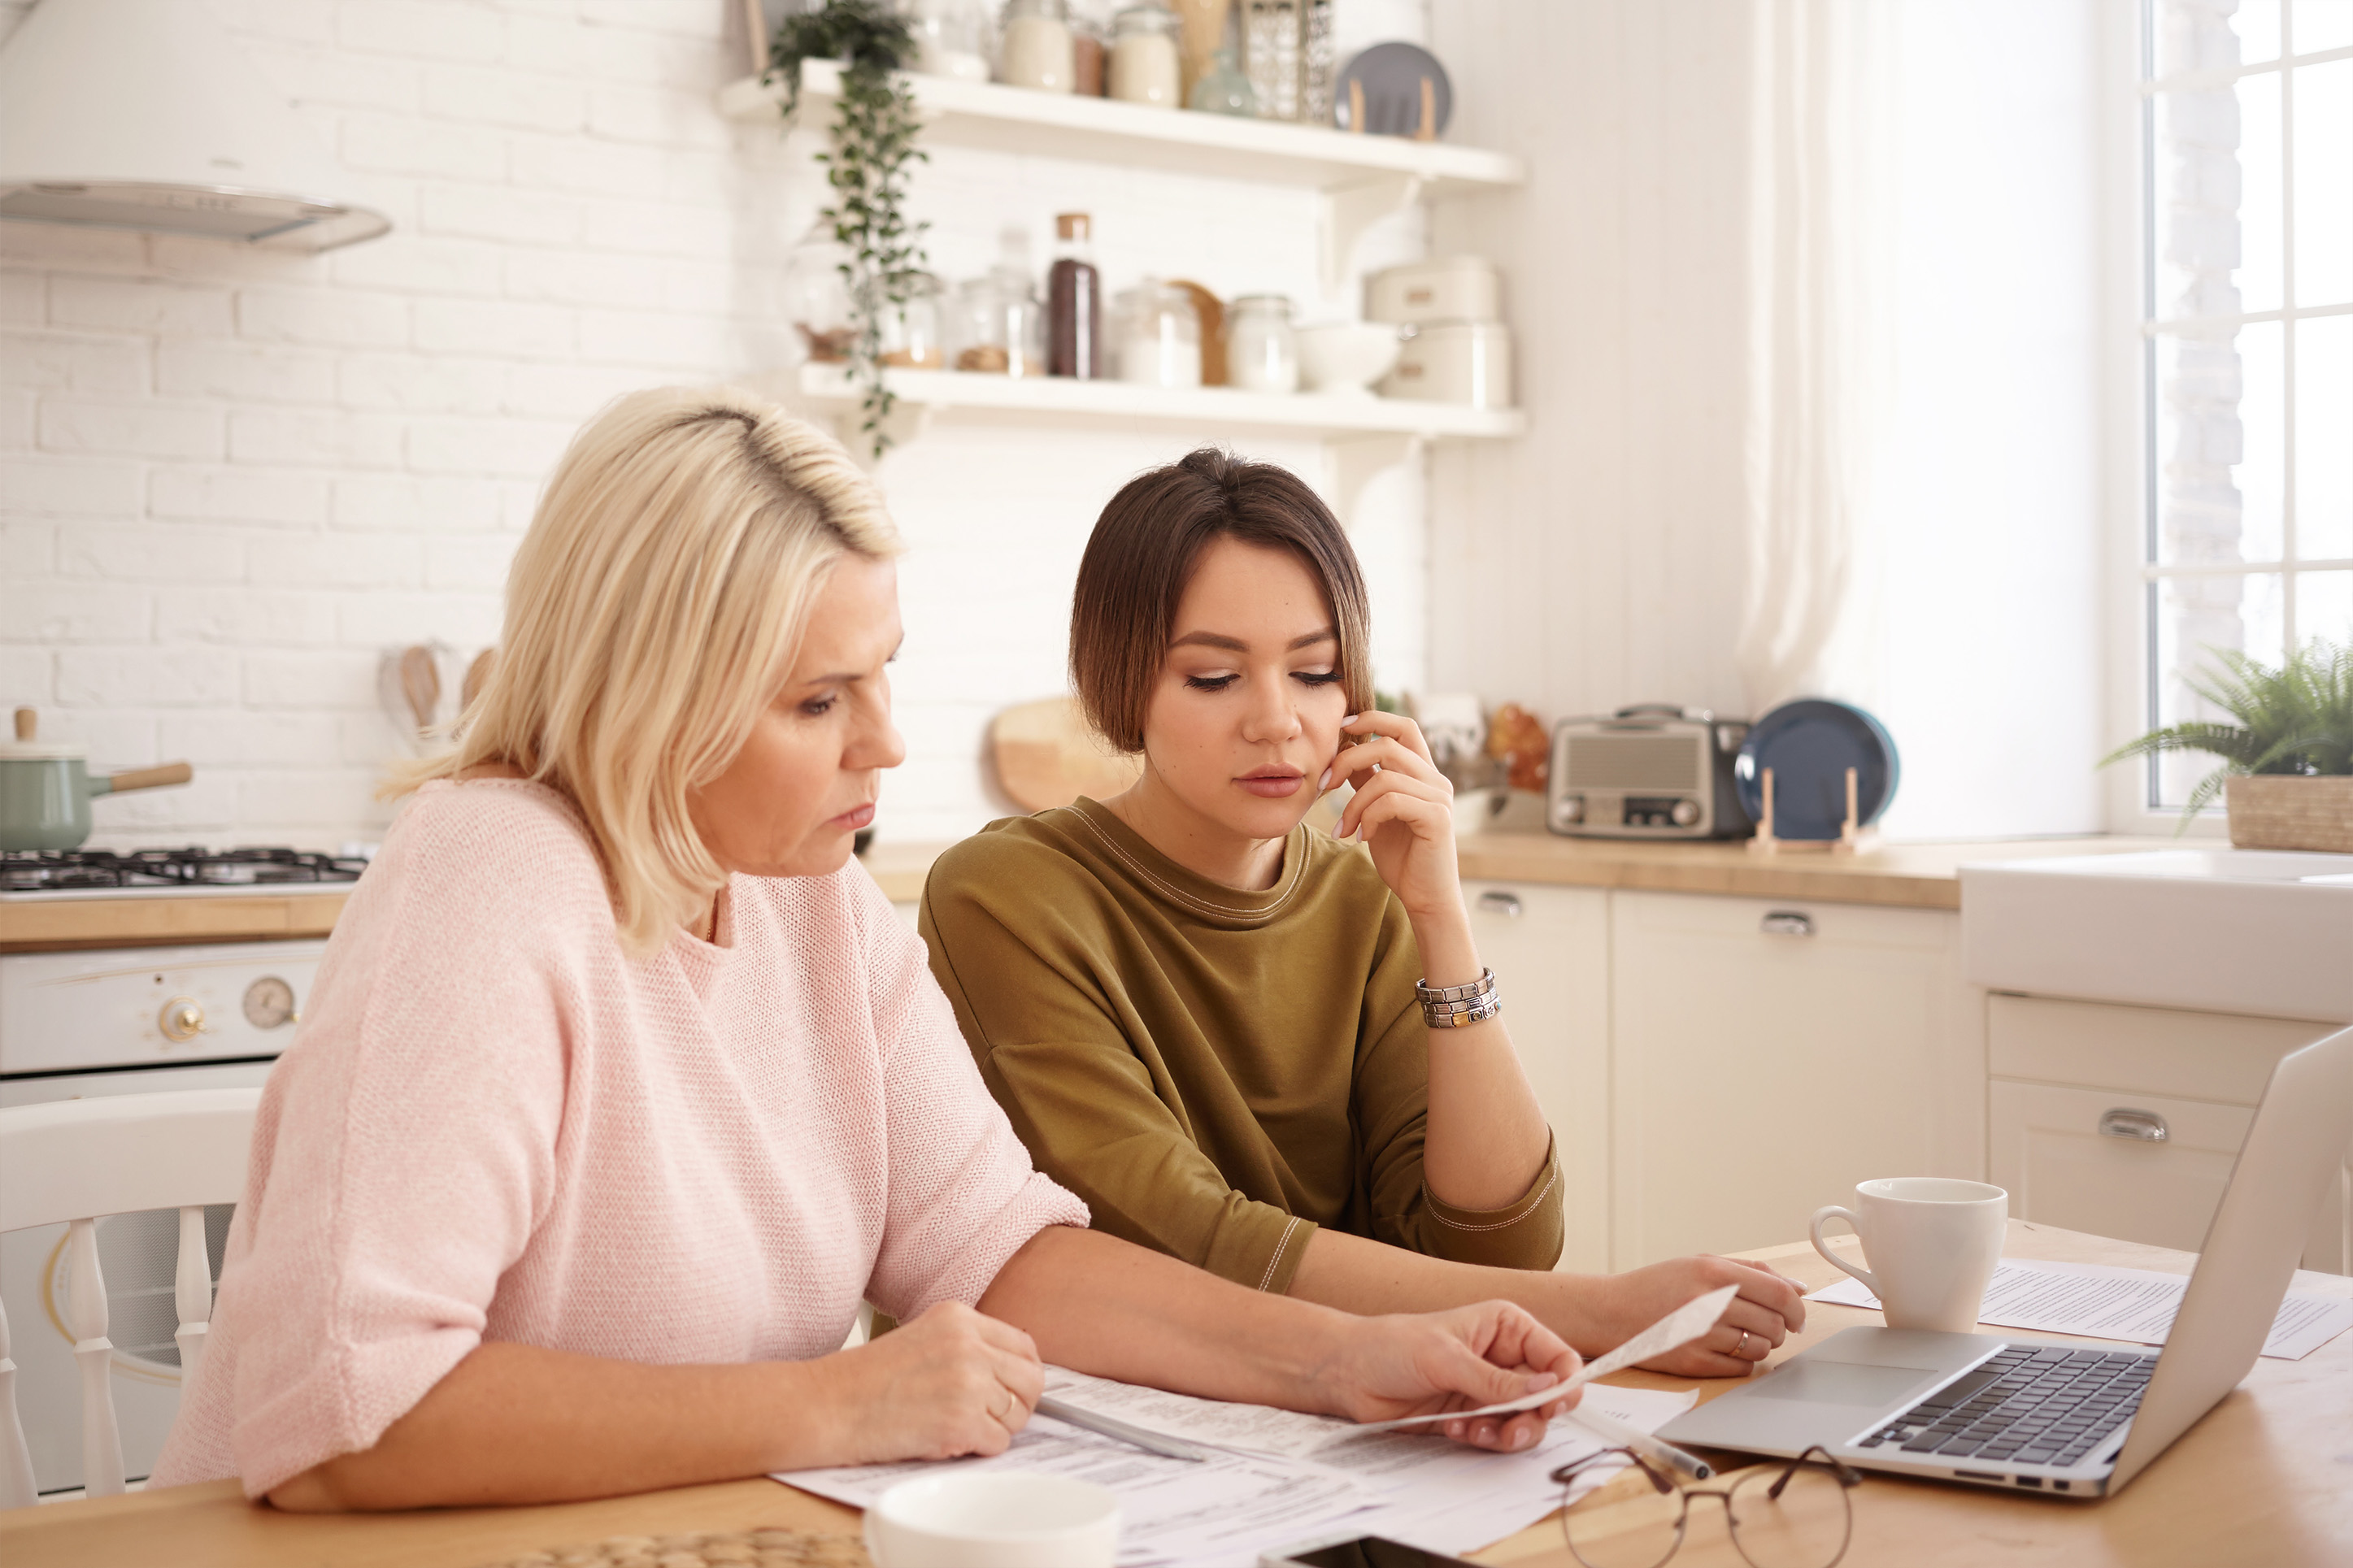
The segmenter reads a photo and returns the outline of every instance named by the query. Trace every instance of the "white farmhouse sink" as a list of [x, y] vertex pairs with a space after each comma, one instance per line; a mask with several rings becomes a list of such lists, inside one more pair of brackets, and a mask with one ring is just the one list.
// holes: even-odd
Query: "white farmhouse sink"
[[1993, 989], [2064, 997], [2322, 1021], [2353, 1021], [2353, 855], [2189, 848], [2172, 850], [1965, 865], [1960, 870], [1965, 973], [1968, 980]]

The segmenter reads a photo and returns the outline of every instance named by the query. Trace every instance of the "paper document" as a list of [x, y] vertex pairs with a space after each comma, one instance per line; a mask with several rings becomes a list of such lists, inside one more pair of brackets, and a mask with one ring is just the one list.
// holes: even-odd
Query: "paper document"
[[[1599, 1464], [1565, 1490], [1548, 1479], [1553, 1468], [1611, 1445], [1572, 1423], [1556, 1424], [1535, 1447], [1517, 1454], [1490, 1454], [1433, 1436], [1371, 1432], [1345, 1421], [1172, 1394], [1048, 1367], [1048, 1391], [1076, 1406], [1209, 1447], [1206, 1463], [1171, 1459], [1038, 1415], [1004, 1454], [992, 1458], [858, 1467], [778, 1474], [776, 1480], [860, 1508], [902, 1479], [952, 1466], [972, 1469], [1017, 1468], [1065, 1475], [1110, 1487], [1122, 1500], [1121, 1568], [1255, 1568], [1261, 1552], [1308, 1540], [1343, 1534], [1381, 1534], [1439, 1552], [1462, 1552], [1501, 1541], [1608, 1479], [1617, 1467]], [[1695, 1395], [1596, 1385], [1583, 1398], [1647, 1432], [1692, 1405]]]
[[1672, 1351], [1712, 1330], [1737, 1293], [1737, 1286], [1725, 1286], [1692, 1300], [1603, 1356], [1584, 1365], [1566, 1381], [1552, 1387], [1494, 1405], [1433, 1416], [1416, 1416], [1359, 1426], [1360, 1431], [1379, 1431], [1430, 1422], [1509, 1413], [1535, 1408], [1594, 1380]]
[[1174, 1563], [1252, 1566], [1263, 1543], [1331, 1532], [1377, 1500], [1346, 1475], [1296, 1461], [1229, 1452], [1217, 1453], [1205, 1462], [1171, 1459], [1038, 1415], [998, 1457], [778, 1473], [774, 1479], [817, 1495], [864, 1509], [899, 1481], [952, 1466], [964, 1470], [1018, 1469], [1095, 1482], [1119, 1494], [1122, 1514], [1118, 1563], [1126, 1568]]
[[[1624, 1459], [1588, 1467], [1566, 1489], [1549, 1479], [1553, 1469], [1615, 1444], [1570, 1421], [1552, 1424], [1535, 1447], [1514, 1454], [1488, 1453], [1430, 1436], [1352, 1431], [1352, 1435], [1317, 1452], [1317, 1462], [1340, 1470], [1381, 1495], [1378, 1506], [1344, 1521], [1343, 1528], [1455, 1555], [1487, 1547], [1544, 1519], [1555, 1510], [1610, 1480], [1624, 1465]], [[1580, 1405], [1599, 1408], [1646, 1432], [1652, 1432], [1696, 1402], [1695, 1391], [1671, 1393], [1597, 1384], [1585, 1389]]]
[[[2157, 1344], [2165, 1342], [2188, 1283], [2185, 1276], [2112, 1266], [2039, 1260], [2004, 1259], [2000, 1263], [1985, 1294], [1978, 1320], [1982, 1324]], [[2353, 1325], [2353, 1300], [2293, 1291], [2284, 1298], [2261, 1353], [2277, 1359], [2300, 1359]], [[1807, 1298], [1834, 1304], [1877, 1309], [1880, 1301], [1858, 1280], [1848, 1278]]]

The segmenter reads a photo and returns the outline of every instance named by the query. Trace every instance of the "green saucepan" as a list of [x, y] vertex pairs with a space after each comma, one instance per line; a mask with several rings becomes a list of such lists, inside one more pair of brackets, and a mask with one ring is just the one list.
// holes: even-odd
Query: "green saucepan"
[[89, 776], [82, 745], [37, 741], [35, 710], [21, 708], [16, 711], [16, 741], [0, 742], [0, 850], [47, 850], [78, 848], [92, 831], [90, 799], [95, 795], [189, 783], [193, 775], [189, 764], [178, 763], [98, 777]]

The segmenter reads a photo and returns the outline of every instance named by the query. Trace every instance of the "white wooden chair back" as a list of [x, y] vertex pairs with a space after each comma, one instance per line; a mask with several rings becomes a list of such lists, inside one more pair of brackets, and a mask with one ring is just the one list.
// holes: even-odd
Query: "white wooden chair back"
[[[120, 1096], [0, 1108], [0, 1233], [66, 1222], [70, 1227], [66, 1249], [71, 1334], [82, 1387], [84, 1491], [92, 1497], [121, 1493], [127, 1485], [111, 1390], [108, 1300], [100, 1264], [95, 1222], [109, 1215], [176, 1208], [180, 1233], [174, 1289], [184, 1389], [196, 1374], [211, 1310], [212, 1274], [205, 1235], [204, 1206], [236, 1202], [241, 1194], [260, 1089], [238, 1088]], [[30, 1456], [17, 1411], [8, 1326], [0, 1309], [0, 1510], [37, 1501]]]

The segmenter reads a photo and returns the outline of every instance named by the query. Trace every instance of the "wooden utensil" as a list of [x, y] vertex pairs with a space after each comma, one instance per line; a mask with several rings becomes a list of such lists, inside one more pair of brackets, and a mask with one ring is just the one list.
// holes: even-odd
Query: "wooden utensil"
[[421, 735], [432, 728], [440, 695], [440, 677], [431, 649], [417, 644], [403, 650], [398, 660], [398, 679], [402, 693], [415, 719], [417, 731]]
[[1186, 291], [1192, 300], [1198, 320], [1202, 373], [1200, 381], [1204, 386], [1226, 386], [1229, 381], [1224, 324], [1224, 306], [1217, 296], [1200, 284], [1180, 279], [1172, 281], [1170, 286]]
[[1035, 812], [1071, 805], [1082, 795], [1099, 800], [1124, 790], [1142, 773], [1142, 758], [1116, 753], [1087, 725], [1073, 698], [1062, 697], [1017, 706], [1001, 711], [990, 725], [990, 752], [1003, 792], [1026, 811]]

